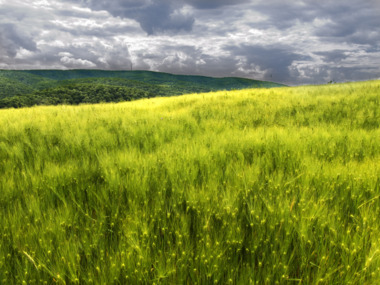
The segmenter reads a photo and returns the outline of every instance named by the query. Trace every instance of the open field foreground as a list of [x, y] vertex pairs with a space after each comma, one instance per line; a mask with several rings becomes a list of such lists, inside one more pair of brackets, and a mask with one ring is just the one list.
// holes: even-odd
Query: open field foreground
[[308, 87], [258, 89], [140, 100], [126, 103], [0, 110], [0, 284], [304, 284], [380, 284], [380, 81], [367, 82]]

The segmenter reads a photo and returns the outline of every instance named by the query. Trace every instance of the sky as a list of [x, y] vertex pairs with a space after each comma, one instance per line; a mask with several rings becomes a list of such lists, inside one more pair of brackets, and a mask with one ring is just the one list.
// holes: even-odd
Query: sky
[[366, 80], [380, 78], [380, 0], [291, 0], [108, 0], [0, 0], [0, 69], [68, 69], [147, 70], [181, 74], [201, 75], [219, 77], [233, 76], [272, 81], [290, 85], [319, 84], [331, 81], [340, 82]]

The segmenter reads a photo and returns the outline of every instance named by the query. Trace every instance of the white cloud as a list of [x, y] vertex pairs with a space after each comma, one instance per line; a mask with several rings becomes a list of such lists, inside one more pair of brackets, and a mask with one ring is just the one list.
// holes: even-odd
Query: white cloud
[[61, 57], [70, 57], [70, 58], [74, 56], [70, 53], [68, 52], [61, 52], [57, 54]]
[[71, 57], [65, 56], [60, 59], [60, 60], [62, 64], [66, 67], [71, 68], [93, 68], [97, 65], [92, 62], [87, 60], [73, 58]]

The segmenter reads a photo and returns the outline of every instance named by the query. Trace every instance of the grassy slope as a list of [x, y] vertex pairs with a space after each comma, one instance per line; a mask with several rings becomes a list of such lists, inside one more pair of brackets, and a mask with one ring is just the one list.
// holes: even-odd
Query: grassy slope
[[250, 284], [376, 284], [380, 282], [380, 226], [378, 222], [380, 211], [380, 144], [379, 81], [339, 85], [272, 89], [257, 89], [135, 101], [127, 103], [80, 106], [39, 107], [15, 110], [0, 110], [0, 229], [0, 283], [9, 284], [55, 282], [62, 283], [168, 284]]

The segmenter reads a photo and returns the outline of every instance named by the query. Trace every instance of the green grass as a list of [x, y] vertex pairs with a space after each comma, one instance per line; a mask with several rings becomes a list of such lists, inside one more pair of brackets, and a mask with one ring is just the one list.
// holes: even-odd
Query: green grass
[[127, 103], [33, 108], [0, 110], [0, 284], [293, 284], [378, 284], [380, 280], [380, 132], [380, 81], [290, 88], [257, 89], [139, 100]]

